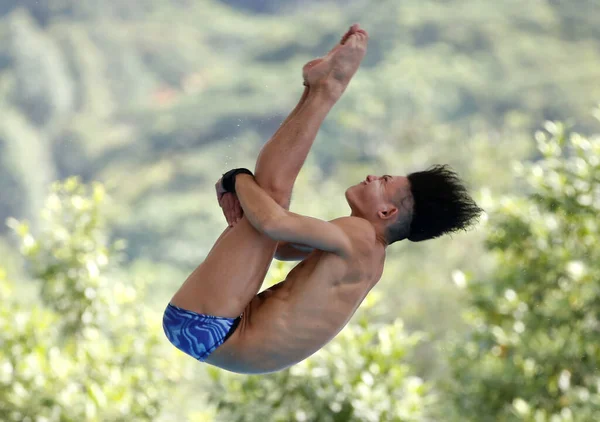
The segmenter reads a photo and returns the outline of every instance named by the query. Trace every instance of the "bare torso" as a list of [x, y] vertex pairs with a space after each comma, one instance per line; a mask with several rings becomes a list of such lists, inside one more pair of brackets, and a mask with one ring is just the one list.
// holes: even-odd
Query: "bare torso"
[[271, 372], [283, 369], [303, 360], [317, 351], [337, 335], [348, 322], [370, 290], [380, 279], [383, 271], [385, 252], [384, 246], [376, 242], [374, 229], [367, 221], [353, 217], [344, 217], [331, 222], [343, 228], [353, 243], [352, 255], [344, 258], [332, 253], [316, 250], [291, 270], [285, 280], [260, 293], [245, 310], [243, 318], [235, 333], [207, 359], [208, 363], [236, 372], [249, 373]]

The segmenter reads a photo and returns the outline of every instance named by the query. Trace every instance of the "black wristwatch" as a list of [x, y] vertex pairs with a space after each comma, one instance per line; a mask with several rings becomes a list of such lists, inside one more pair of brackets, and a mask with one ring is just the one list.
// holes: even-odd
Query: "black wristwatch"
[[225, 173], [222, 178], [222, 185], [225, 191], [236, 194], [235, 187], [235, 178], [237, 174], [244, 173], [249, 175], [254, 176], [252, 172], [245, 168], [236, 168], [238, 169], [233, 169]]

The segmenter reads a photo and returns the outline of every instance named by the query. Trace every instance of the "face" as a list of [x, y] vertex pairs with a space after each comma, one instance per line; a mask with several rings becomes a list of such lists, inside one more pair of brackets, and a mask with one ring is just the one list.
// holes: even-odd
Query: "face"
[[[368, 175], [363, 181], [348, 188], [345, 193], [346, 198], [354, 216], [358, 216], [370, 220], [381, 220], [396, 219], [400, 213], [408, 213], [410, 208], [404, 209], [398, 209], [397, 201], [394, 199], [403, 198], [410, 195], [410, 187], [408, 178], [403, 176], [398, 176], [384, 175], [380, 176]], [[404, 202], [409, 206], [409, 201]]]

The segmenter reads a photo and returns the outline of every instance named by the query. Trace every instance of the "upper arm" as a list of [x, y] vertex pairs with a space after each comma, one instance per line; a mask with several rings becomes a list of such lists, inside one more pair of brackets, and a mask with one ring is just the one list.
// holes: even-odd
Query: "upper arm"
[[265, 229], [265, 233], [272, 239], [305, 245], [317, 249], [335, 253], [339, 255], [348, 256], [351, 250], [351, 240], [341, 227], [333, 223], [315, 218], [286, 211], [286, 213], [276, 220], [271, 222]]
[[283, 241], [280, 241], [274, 256], [274, 258], [280, 261], [295, 261], [304, 260], [314, 249], [314, 248], [303, 245], [296, 244]]

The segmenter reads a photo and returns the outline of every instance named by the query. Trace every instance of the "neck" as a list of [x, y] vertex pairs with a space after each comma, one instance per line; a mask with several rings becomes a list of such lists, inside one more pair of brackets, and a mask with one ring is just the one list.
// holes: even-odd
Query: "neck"
[[[385, 228], [381, 228], [381, 227], [371, 222], [376, 232], [376, 242], [380, 244], [385, 248], [387, 248], [388, 244], [385, 234]], [[368, 219], [352, 210], [351, 212], [351, 216], [353, 217], [357, 217], [369, 220]]]
[[387, 240], [384, 234], [379, 232], [377, 232], [376, 235], [376, 241], [381, 244], [384, 248], [387, 248], [388, 244]]
[[386, 233], [387, 231], [385, 226], [380, 222], [376, 223], [372, 223], [376, 233], [376, 242], [380, 244], [384, 247], [384, 249], [388, 247], [389, 245], [387, 240]]

